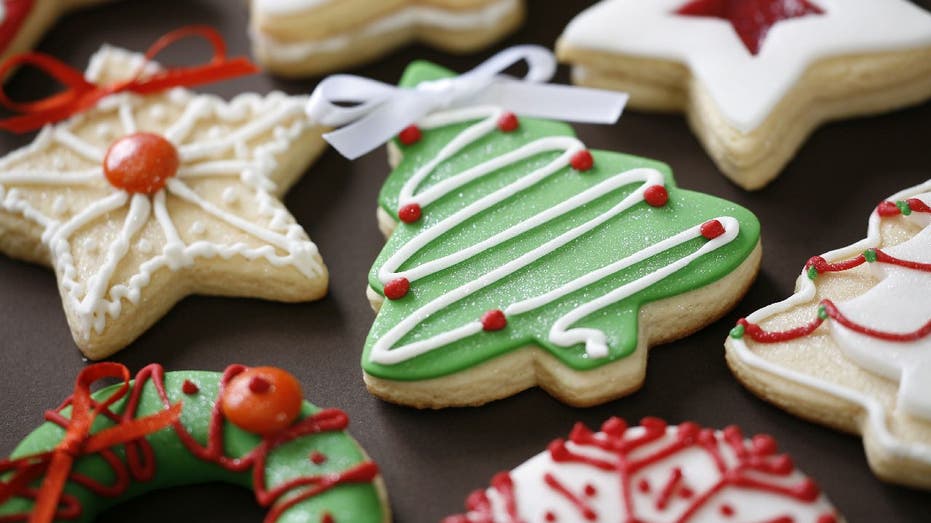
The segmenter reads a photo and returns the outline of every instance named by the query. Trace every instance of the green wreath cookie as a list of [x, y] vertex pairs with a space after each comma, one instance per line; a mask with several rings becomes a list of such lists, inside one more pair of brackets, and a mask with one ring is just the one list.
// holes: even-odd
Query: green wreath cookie
[[[321, 409], [302, 400], [300, 385], [291, 374], [276, 368], [233, 365], [221, 373], [193, 371], [165, 373], [160, 365], [146, 366], [132, 381], [127, 367], [113, 363], [102, 363], [86, 367], [78, 377], [74, 395], [56, 409], [46, 413], [47, 422], [24, 439], [9, 459], [0, 461], [0, 522], [28, 521], [92, 521], [98, 512], [135, 496], [161, 488], [218, 481], [252, 488], [259, 504], [269, 509], [265, 522], [381, 523], [391, 520], [379, 469], [345, 431], [349, 416], [337, 409]], [[122, 383], [91, 394], [91, 384], [105, 378], [122, 379]]]

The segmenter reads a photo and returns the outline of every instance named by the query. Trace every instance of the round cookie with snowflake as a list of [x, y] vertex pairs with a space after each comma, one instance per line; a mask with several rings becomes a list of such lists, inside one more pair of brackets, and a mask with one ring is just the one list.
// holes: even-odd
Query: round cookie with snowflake
[[832, 505], [813, 480], [797, 469], [789, 456], [780, 452], [774, 439], [766, 434], [746, 438], [736, 425], [718, 431], [687, 422], [673, 427], [656, 418], [644, 418], [639, 426], [628, 426], [622, 419], [610, 418], [597, 433], [578, 423], [566, 439], [553, 440], [546, 450], [512, 470], [495, 475], [489, 488], [472, 492], [466, 503], [467, 513], [446, 518], [443, 523], [591, 522], [714, 523], [738, 522], [837, 523], [840, 519]]
[[[329, 278], [316, 247], [279, 199], [324, 148], [319, 131], [303, 114], [304, 96], [242, 94], [229, 101], [177, 87], [153, 92], [120, 92], [103, 96], [89, 109], [61, 122], [45, 126], [31, 144], [0, 159], [0, 251], [15, 257], [54, 267], [67, 319], [78, 347], [91, 359], [103, 358], [126, 346], [183, 297], [191, 293], [256, 297], [285, 301], [313, 300], [324, 296]], [[144, 65], [142, 56], [105, 45], [93, 58], [85, 76], [89, 86], [120, 86]], [[135, 81], [141, 85], [161, 69], [150, 63]]]

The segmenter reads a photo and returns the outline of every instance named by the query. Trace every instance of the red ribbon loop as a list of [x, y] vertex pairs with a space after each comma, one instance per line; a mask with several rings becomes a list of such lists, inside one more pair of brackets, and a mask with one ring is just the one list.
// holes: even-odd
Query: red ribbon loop
[[[129, 389], [130, 373], [125, 366], [115, 363], [100, 363], [85, 368], [78, 376], [73, 394], [69, 402], [72, 408], [65, 435], [54, 450], [11, 460], [0, 460], [0, 472], [15, 471], [9, 481], [0, 481], [0, 504], [13, 497], [28, 495], [32, 492], [30, 485], [44, 475], [40, 488], [35, 495], [35, 502], [29, 521], [33, 523], [50, 523], [55, 519], [66, 483], [70, 475], [74, 460], [82, 456], [94, 454], [117, 445], [132, 442], [170, 426], [180, 418], [182, 407], [180, 403], [151, 416], [129, 420], [91, 435], [90, 431], [97, 416], [124, 397]], [[121, 386], [103, 401], [95, 402], [91, 396], [91, 385], [104, 378], [116, 378], [122, 380]]]
[[[86, 80], [82, 72], [49, 55], [31, 52], [13, 56], [0, 66], [0, 78], [13, 69], [22, 65], [30, 65], [39, 69], [59, 82], [65, 87], [64, 91], [33, 102], [18, 102], [11, 100], [0, 85], [0, 104], [22, 115], [0, 120], [0, 128], [15, 133], [30, 132], [48, 124], [57, 122], [94, 107], [100, 99], [111, 94], [130, 92], [145, 95], [176, 87], [191, 87], [256, 73], [259, 69], [245, 57], [228, 58], [226, 44], [221, 35], [214, 29], [208, 26], [187, 26], [165, 34], [149, 47], [144, 56], [144, 61], [130, 79], [107, 85], [96, 85]], [[146, 66], [165, 49], [187, 37], [202, 37], [213, 47], [213, 54], [209, 62], [199, 65], [164, 69], [145, 76]]]

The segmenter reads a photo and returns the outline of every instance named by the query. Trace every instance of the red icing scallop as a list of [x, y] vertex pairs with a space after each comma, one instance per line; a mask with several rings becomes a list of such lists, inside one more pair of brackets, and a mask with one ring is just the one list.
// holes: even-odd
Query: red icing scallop
[[143, 132], [128, 135], [117, 140], [107, 150], [103, 165], [104, 175], [112, 186], [131, 193], [154, 194], [163, 188], [169, 179], [176, 174], [180, 164], [180, 157], [174, 145], [162, 136], [156, 134]]

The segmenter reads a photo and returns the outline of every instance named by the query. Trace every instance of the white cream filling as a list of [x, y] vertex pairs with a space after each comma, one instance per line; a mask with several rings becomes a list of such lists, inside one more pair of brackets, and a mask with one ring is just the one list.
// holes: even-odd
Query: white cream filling
[[[520, 0], [500, 0], [482, 8], [464, 11], [422, 6], [411, 6], [400, 10], [396, 13], [368, 24], [359, 30], [324, 39], [298, 42], [283, 42], [253, 29], [252, 36], [257, 45], [278, 61], [293, 62], [302, 61], [316, 54], [338, 52], [350, 46], [352, 42], [359, 39], [375, 37], [405, 28], [422, 26], [442, 30], [455, 30], [459, 31], [484, 28], [511, 14], [520, 8]], [[275, 6], [270, 12], [304, 3], [303, 1], [275, 0], [270, 5]]]

